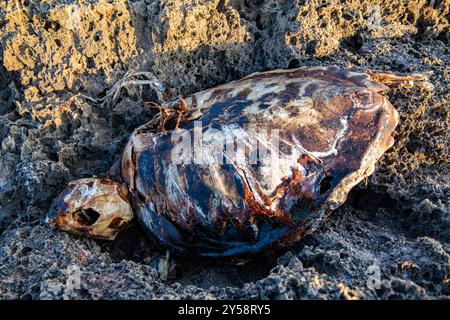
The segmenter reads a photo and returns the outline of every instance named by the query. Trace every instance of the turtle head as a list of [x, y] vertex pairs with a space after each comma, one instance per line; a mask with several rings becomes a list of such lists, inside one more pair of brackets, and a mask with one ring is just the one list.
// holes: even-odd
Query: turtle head
[[133, 217], [133, 212], [130, 205], [128, 189], [124, 185], [108, 179], [87, 178], [73, 181], [69, 183], [67, 187], [52, 205], [47, 215], [46, 222], [52, 226], [75, 234], [88, 236], [101, 239], [114, 240], [119, 231], [129, 224]]

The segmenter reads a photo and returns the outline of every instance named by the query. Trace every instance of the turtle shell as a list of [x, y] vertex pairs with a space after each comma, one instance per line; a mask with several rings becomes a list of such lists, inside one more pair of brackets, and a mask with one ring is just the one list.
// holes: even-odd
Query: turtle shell
[[[315, 229], [326, 216], [344, 202], [350, 189], [373, 172], [375, 163], [393, 143], [392, 134], [398, 122], [398, 113], [380, 92], [387, 87], [373, 80], [365, 73], [334, 67], [308, 67], [295, 69], [256, 73], [234, 82], [194, 94], [185, 102], [195, 108], [196, 120], [182, 122], [178, 129], [161, 132], [147, 130], [145, 125], [133, 132], [123, 153], [120, 166], [120, 177], [128, 185], [133, 209], [143, 226], [154, 239], [178, 252], [212, 256], [232, 256], [250, 254], [266, 249], [289, 245]], [[228, 141], [224, 152], [215, 154], [215, 147], [224, 141]], [[185, 150], [180, 150], [180, 142], [183, 138], [192, 144], [185, 144]], [[237, 140], [247, 147], [239, 152]], [[256, 155], [256, 161], [242, 161]]]

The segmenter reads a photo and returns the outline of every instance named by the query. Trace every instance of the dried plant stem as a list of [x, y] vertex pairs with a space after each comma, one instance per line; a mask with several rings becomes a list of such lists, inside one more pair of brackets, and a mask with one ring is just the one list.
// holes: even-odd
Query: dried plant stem
[[148, 85], [156, 92], [159, 102], [163, 104], [163, 86], [153, 73], [144, 71], [129, 71], [107, 91], [105, 95], [101, 98], [94, 98], [90, 96], [86, 95], [80, 95], [83, 97], [92, 102], [101, 104], [103, 106], [107, 104], [113, 105], [118, 99], [120, 95], [122, 88], [126, 88], [130, 86], [137, 85], [139, 86]]

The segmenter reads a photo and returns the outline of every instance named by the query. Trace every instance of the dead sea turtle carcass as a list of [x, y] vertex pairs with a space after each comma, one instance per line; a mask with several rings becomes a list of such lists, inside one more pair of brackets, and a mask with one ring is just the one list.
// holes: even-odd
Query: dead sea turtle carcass
[[[106, 239], [114, 239], [117, 233], [136, 216], [152, 239], [175, 252], [207, 256], [239, 256], [290, 245], [314, 230], [325, 217], [345, 201], [348, 193], [355, 185], [374, 171], [375, 163], [393, 143], [392, 134], [398, 122], [398, 113], [381, 92], [387, 88], [383, 83], [391, 84], [395, 83], [410, 84], [414, 81], [426, 81], [425, 75], [401, 76], [390, 73], [367, 73], [331, 66], [327, 67], [312, 67], [256, 73], [237, 81], [197, 93], [185, 100], [181, 99], [160, 107], [161, 112], [156, 118], [135, 130], [128, 142], [120, 160], [110, 171], [109, 177], [104, 179], [88, 178], [71, 182], [51, 207], [46, 220], [52, 225], [73, 233]], [[238, 145], [245, 146], [239, 153]]]

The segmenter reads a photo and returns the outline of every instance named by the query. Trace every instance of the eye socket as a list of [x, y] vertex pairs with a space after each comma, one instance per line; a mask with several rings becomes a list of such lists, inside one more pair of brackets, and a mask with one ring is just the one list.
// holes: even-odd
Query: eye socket
[[319, 191], [321, 195], [325, 193], [330, 190], [331, 186], [332, 186], [331, 183], [334, 178], [333, 176], [327, 176], [323, 178], [320, 183], [320, 187]]
[[94, 224], [99, 218], [100, 214], [94, 210], [90, 208], [86, 209], [81, 209], [81, 210], [74, 213], [74, 220], [81, 225], [86, 226], [90, 226]]

